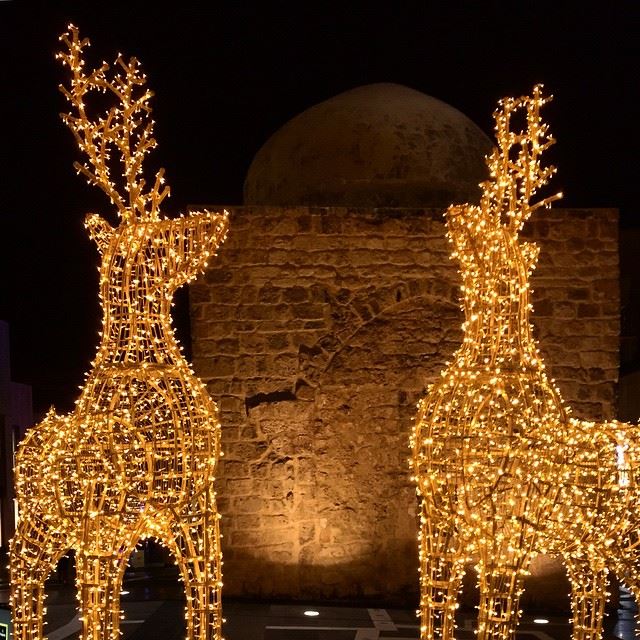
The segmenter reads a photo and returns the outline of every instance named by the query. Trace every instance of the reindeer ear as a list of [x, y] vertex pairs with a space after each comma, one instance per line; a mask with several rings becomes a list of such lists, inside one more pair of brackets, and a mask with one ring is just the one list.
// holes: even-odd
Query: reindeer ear
[[114, 230], [107, 221], [102, 218], [99, 214], [88, 214], [85, 218], [85, 227], [88, 229], [91, 239], [95, 241], [101, 255], [104, 253], [109, 243]]

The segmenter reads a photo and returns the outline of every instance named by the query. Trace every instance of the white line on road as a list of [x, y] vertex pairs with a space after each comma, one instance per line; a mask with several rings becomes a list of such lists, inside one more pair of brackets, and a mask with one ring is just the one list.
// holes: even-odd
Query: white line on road
[[[419, 629], [418, 625], [396, 625], [391, 618], [388, 612], [384, 609], [367, 609], [374, 627], [337, 627], [305, 626], [283, 626], [269, 625], [264, 628], [268, 630], [324, 631], [355, 631], [356, 633], [354, 640], [381, 640], [380, 635], [381, 631], [398, 631], [398, 628], [413, 629]], [[414, 637], [394, 637], [394, 640], [418, 640]]]
[[384, 609], [368, 609], [369, 615], [374, 625], [374, 627], [380, 631], [397, 631], [397, 628], [387, 611]]
[[356, 627], [335, 627], [313, 626], [287, 626], [271, 625], [267, 625], [264, 629], [271, 630], [287, 630], [310, 631], [358, 631], [362, 628]]
[[[354, 640], [382, 640], [380, 637], [380, 632], [377, 628], [347, 627], [294, 626], [266, 625], [265, 630], [316, 631], [355, 631], [356, 633]], [[393, 640], [417, 640], [417, 636], [409, 637], [395, 637], [394, 635]]]
[[361, 627], [356, 633], [354, 640], [379, 640], [379, 630], [375, 628], [370, 628], [366, 629]]
[[79, 616], [75, 616], [71, 621], [64, 625], [47, 634], [48, 640], [62, 640], [67, 637], [81, 630], [82, 626]]
[[[71, 635], [81, 631], [82, 625], [79, 616], [75, 616], [71, 621], [47, 634], [47, 640], [63, 640]], [[142, 624], [146, 621], [143, 619], [135, 619], [129, 620], [125, 619], [120, 621], [120, 625], [127, 624]]]

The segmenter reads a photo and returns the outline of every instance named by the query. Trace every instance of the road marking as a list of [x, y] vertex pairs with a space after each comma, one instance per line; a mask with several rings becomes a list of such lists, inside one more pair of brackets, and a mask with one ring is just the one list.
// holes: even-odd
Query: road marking
[[[71, 620], [71, 621], [47, 634], [48, 640], [63, 640], [69, 636], [82, 630], [82, 624], [78, 615]], [[120, 625], [127, 624], [142, 624], [146, 621], [143, 619], [133, 619], [131, 620], [125, 619], [120, 621]]]
[[[521, 625], [516, 632], [516, 636], [527, 635], [531, 635], [535, 637], [539, 640], [554, 640], [553, 637], [542, 631], [531, 629], [523, 629]], [[475, 624], [475, 620], [469, 618], [465, 618], [462, 624], [459, 628], [465, 631], [473, 631]], [[403, 627], [406, 625], [398, 625]]]
[[[356, 633], [354, 640], [381, 640], [379, 630], [375, 628], [349, 627], [331, 627], [309, 626], [285, 626], [267, 625], [264, 630], [285, 630], [308, 631], [355, 631]], [[393, 640], [418, 640], [417, 636], [407, 637], [395, 637], [394, 635]]]
[[373, 629], [360, 629], [356, 634], [354, 640], [384, 640], [387, 638], [390, 640], [419, 640], [417, 636], [406, 637], [392, 636], [385, 636], [381, 638], [379, 635], [380, 632], [375, 628]]
[[[285, 630], [308, 631], [355, 631], [356, 633], [354, 640], [381, 640], [380, 635], [381, 631], [389, 631], [396, 632], [400, 626], [407, 629], [418, 629], [419, 625], [396, 625], [391, 618], [388, 612], [384, 609], [367, 609], [374, 627], [337, 627], [305, 626], [281, 626], [271, 625], [265, 626], [265, 630]], [[417, 637], [394, 637], [394, 640], [417, 640]]]
[[[265, 626], [265, 630], [324, 631], [356, 631], [355, 640], [384, 640], [380, 636], [381, 631], [393, 631], [414, 629], [418, 630], [420, 625], [399, 623], [395, 624], [386, 610], [382, 609], [367, 609], [375, 627], [341, 627], [319, 626], [287, 626], [271, 625]], [[529, 635], [539, 640], [553, 640], [552, 636], [542, 631], [520, 628], [517, 632], [517, 636]], [[475, 622], [472, 618], [465, 618], [459, 628], [464, 631], [473, 631]], [[417, 640], [417, 636], [411, 637], [394, 637], [393, 640]], [[50, 636], [48, 640], [61, 640]]]
[[517, 635], [525, 634], [534, 636], [540, 640], [553, 640], [553, 638], [545, 632], [533, 630], [517, 630]]
[[74, 617], [71, 621], [64, 625], [47, 634], [48, 640], [62, 640], [67, 637], [81, 630], [82, 626], [79, 615]]
[[379, 640], [379, 630], [375, 628], [360, 628], [356, 633], [354, 640]]
[[381, 631], [397, 631], [397, 628], [387, 611], [384, 609], [369, 609], [367, 610], [375, 628]]
[[313, 626], [286, 626], [272, 625], [265, 626], [265, 630], [287, 630], [310, 631], [354, 631], [358, 632], [362, 629], [359, 627], [335, 627]]

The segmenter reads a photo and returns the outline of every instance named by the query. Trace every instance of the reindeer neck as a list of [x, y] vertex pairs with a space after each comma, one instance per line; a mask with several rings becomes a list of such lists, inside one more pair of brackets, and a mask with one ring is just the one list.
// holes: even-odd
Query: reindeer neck
[[540, 364], [529, 318], [529, 291], [526, 273], [518, 273], [511, 277], [509, 273], [483, 278], [465, 279], [464, 301], [463, 306], [465, 315], [464, 332], [464, 342], [459, 353], [471, 364], [498, 366], [508, 369], [516, 369], [536, 367]]
[[173, 365], [186, 364], [174, 335], [170, 317], [171, 297], [167, 295], [163, 300], [145, 299], [143, 295], [133, 301], [115, 293], [111, 286], [107, 294], [103, 296], [103, 326], [101, 343], [95, 363], [96, 367], [114, 365], [118, 366], [155, 365]]

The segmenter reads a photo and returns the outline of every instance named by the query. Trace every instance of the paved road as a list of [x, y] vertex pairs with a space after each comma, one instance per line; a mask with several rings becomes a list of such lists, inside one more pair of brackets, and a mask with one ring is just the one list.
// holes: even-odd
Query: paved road
[[[384, 609], [256, 602], [243, 602], [225, 599], [222, 604], [225, 619], [224, 634], [226, 640], [413, 640], [419, 637], [415, 610]], [[176, 577], [171, 569], [128, 574], [123, 588], [122, 605], [125, 617], [122, 628], [123, 640], [185, 640], [184, 603]], [[53, 585], [48, 591], [47, 610], [47, 633], [49, 640], [77, 640], [80, 628], [72, 585]], [[571, 630], [567, 618], [547, 617], [548, 623], [536, 623], [532, 617], [524, 616], [516, 640], [569, 640]], [[617, 619], [608, 619], [604, 639], [634, 640], [634, 618], [635, 608], [631, 599], [626, 597]], [[472, 610], [459, 615], [457, 640], [474, 640]], [[306, 611], [316, 611], [316, 616], [305, 615]]]

